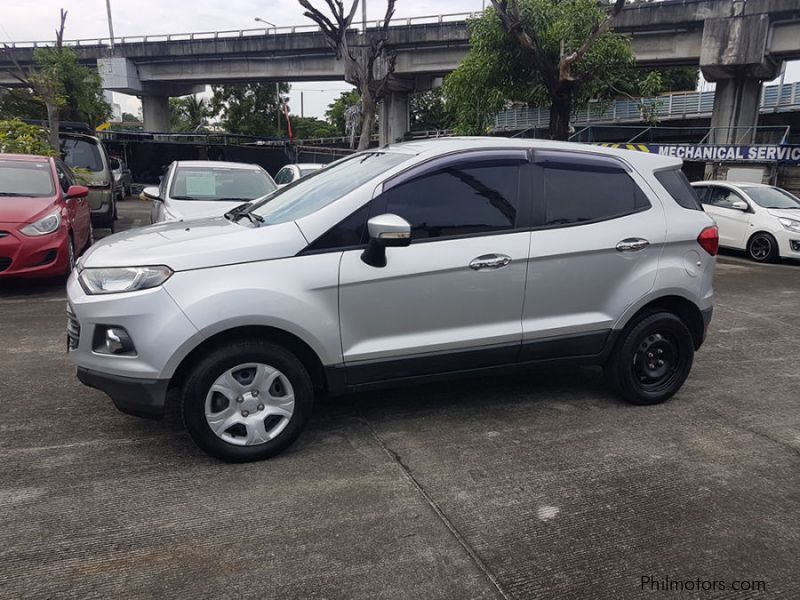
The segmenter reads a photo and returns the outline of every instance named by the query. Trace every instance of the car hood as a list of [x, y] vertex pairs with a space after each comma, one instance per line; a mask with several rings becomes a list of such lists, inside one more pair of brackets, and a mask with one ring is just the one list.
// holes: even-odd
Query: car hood
[[800, 221], [800, 209], [768, 209], [768, 213], [773, 216], [787, 218], [795, 220]]
[[48, 198], [0, 197], [0, 223], [20, 224], [33, 222], [50, 210], [55, 208], [55, 198]]
[[81, 260], [81, 266], [90, 268], [99, 267], [165, 265], [176, 271], [195, 269], [293, 256], [306, 246], [307, 242], [294, 222], [268, 226], [254, 227], [247, 219], [234, 223], [222, 217], [181, 222], [166, 222], [109, 236], [91, 247]]
[[176, 219], [192, 219], [222, 216], [229, 211], [245, 203], [244, 201], [225, 202], [219, 201], [181, 201], [170, 201], [167, 207], [167, 211]]

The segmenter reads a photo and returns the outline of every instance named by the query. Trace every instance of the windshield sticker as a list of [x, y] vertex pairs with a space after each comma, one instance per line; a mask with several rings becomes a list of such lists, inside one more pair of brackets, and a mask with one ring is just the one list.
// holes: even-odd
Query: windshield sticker
[[214, 173], [191, 173], [186, 175], [186, 193], [190, 196], [216, 196], [216, 179]]

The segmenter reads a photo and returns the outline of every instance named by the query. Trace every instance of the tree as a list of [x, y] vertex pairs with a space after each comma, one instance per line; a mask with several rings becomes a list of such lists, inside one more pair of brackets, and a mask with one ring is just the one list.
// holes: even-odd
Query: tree
[[411, 95], [409, 106], [411, 131], [417, 131], [443, 130], [452, 128], [455, 123], [455, 118], [443, 95], [441, 87], [430, 91], [416, 93]]
[[34, 93], [30, 88], [18, 88], [0, 89], [0, 119], [5, 119], [9, 120], [14, 118], [23, 119], [46, 120], [47, 116], [45, 108], [36, 98]]
[[111, 107], [103, 96], [100, 76], [89, 68], [79, 64], [76, 53], [70, 48], [64, 46], [63, 41], [66, 18], [68, 13], [62, 9], [60, 13], [60, 24], [56, 32], [56, 40], [54, 46], [49, 48], [37, 48], [34, 52], [34, 66], [26, 72], [18, 63], [5, 45], [6, 52], [15, 67], [11, 75], [32, 92], [30, 96], [43, 106], [47, 116], [50, 144], [57, 148], [59, 144], [59, 127], [63, 111], [69, 118], [86, 121], [94, 128], [111, 114]]
[[280, 84], [280, 97], [277, 96], [275, 83], [251, 83], [242, 85], [225, 85], [213, 86], [213, 95], [210, 102], [211, 115], [220, 116], [223, 127], [228, 131], [233, 133], [257, 136], [275, 136], [278, 132], [278, 110], [286, 101], [286, 95], [290, 89], [288, 84]]
[[335, 129], [335, 135], [343, 136], [347, 135], [346, 126], [346, 121], [345, 112], [350, 107], [356, 105], [360, 102], [360, 97], [357, 90], [353, 90], [342, 92], [338, 98], [334, 102], [330, 104], [325, 114], [327, 120]]
[[212, 115], [211, 110], [206, 100], [195, 95], [190, 95], [185, 97], [175, 98], [170, 98], [169, 104], [170, 116], [170, 130], [174, 132], [196, 132], [204, 130], [208, 125], [209, 119]]
[[632, 66], [633, 60], [629, 40], [609, 30], [613, 19], [622, 8], [625, 0], [616, 0], [609, 11], [594, 0], [492, 0], [493, 8], [471, 22], [471, 37], [472, 49], [458, 69], [448, 77], [445, 83], [445, 95], [453, 104], [459, 130], [468, 133], [484, 133], [491, 116], [501, 110], [509, 100], [550, 105], [550, 138], [567, 139], [569, 132], [569, 117], [575, 108], [586, 104], [589, 99], [601, 99], [614, 94], [609, 85]]
[[15, 153], [41, 155], [56, 155], [55, 151], [48, 141], [44, 131], [41, 127], [27, 124], [17, 119], [0, 121], [0, 153]]
[[383, 20], [377, 30], [361, 33], [358, 44], [351, 44], [347, 34], [360, 0], [353, 0], [349, 10], [346, 14], [343, 0], [326, 0], [330, 15], [313, 6], [309, 0], [297, 0], [305, 10], [304, 15], [319, 25], [329, 45], [336, 52], [336, 59], [344, 61], [345, 80], [357, 88], [361, 101], [360, 133], [359, 150], [368, 149], [371, 139], [372, 129], [378, 105], [388, 93], [390, 79], [395, 67], [396, 55], [385, 46], [390, 22], [395, 10], [395, 0], [387, 0], [387, 9]]
[[299, 140], [306, 139], [333, 137], [337, 135], [335, 127], [326, 121], [312, 117], [291, 116], [291, 122], [294, 138]]

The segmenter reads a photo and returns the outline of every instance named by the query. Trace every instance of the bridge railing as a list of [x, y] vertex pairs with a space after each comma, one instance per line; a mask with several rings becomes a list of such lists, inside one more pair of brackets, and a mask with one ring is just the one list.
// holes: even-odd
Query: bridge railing
[[[661, 96], [633, 100], [629, 99], [619, 99], [604, 103], [593, 103], [573, 113], [571, 123], [578, 125], [607, 122], [639, 122], [645, 120], [642, 113], [644, 108], [648, 114], [659, 120], [668, 120], [711, 115], [713, 108], [715, 91], [707, 91], [679, 92]], [[525, 107], [504, 111], [495, 116], [495, 131], [518, 130], [547, 127], [549, 123], [549, 109], [540, 107]], [[800, 82], [762, 87], [761, 112], [768, 112], [800, 109]]]
[[[321, 31], [319, 27], [313, 24], [255, 28], [232, 30], [129, 36], [114, 38], [114, 45], [135, 44], [153, 42], [189, 41], [225, 39], [233, 39], [273, 35], [305, 33]], [[392, 27], [430, 24], [439, 25], [446, 23], [461, 22], [473, 17], [479, 13], [469, 12], [460, 12], [426, 16], [418, 16], [392, 20]], [[111, 47], [111, 38], [89, 38], [65, 40], [64, 45], [72, 47]], [[21, 41], [5, 43], [11, 48], [31, 48], [50, 47], [54, 45], [55, 41]], [[382, 21], [367, 21], [367, 29], [372, 27], [376, 28], [382, 25]], [[353, 22], [353, 29], [361, 31], [361, 23]]]

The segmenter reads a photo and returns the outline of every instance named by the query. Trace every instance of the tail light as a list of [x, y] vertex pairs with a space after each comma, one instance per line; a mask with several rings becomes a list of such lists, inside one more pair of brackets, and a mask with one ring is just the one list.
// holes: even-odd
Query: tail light
[[712, 256], [716, 256], [719, 248], [719, 234], [717, 226], [711, 226], [702, 230], [697, 239], [697, 241], [702, 248]]

